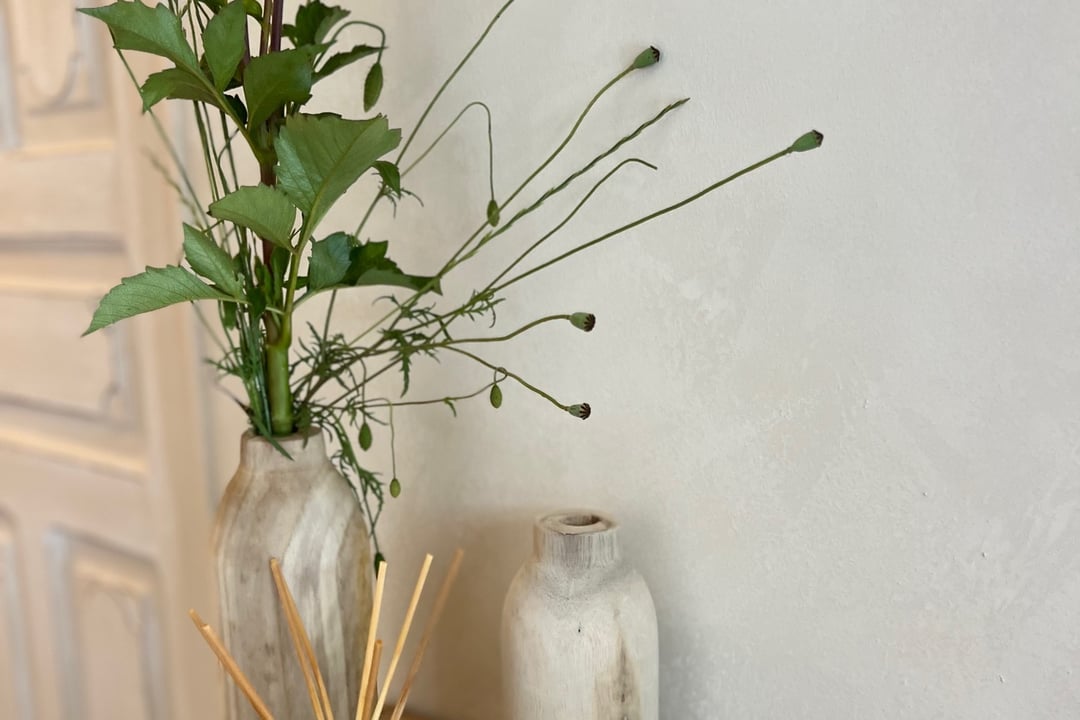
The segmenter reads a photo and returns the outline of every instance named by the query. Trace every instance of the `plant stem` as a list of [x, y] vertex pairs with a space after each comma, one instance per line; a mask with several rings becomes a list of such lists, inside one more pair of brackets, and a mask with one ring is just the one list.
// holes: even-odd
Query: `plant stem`
[[580, 114], [571, 129], [561, 143], [548, 157], [541, 165], [534, 170], [503, 203], [508, 204], [520, 194], [538, 174], [544, 170], [561, 152], [574, 136], [587, 115], [598, 100], [612, 87], [619, 81], [635, 69], [632, 65], [619, 73], [601, 88], [592, 98]]
[[[574, 136], [584, 120], [598, 100], [612, 87], [622, 79], [635, 70], [632, 64], [620, 72], [597, 91], [578, 116], [573, 126], [559, 145], [501, 204], [502, 208], [508, 206], [550, 163], [554, 161]], [[484, 229], [487, 225], [485, 217], [485, 223], [473, 233], [451, 257], [443, 269], [448, 270], [458, 263], [462, 255], [469, 247], [472, 242]], [[514, 220], [518, 219], [519, 214], [492, 235], [500, 234], [508, 229]], [[490, 238], [481, 237], [477, 247], [486, 243]], [[530, 210], [538, 206], [541, 201], [533, 205]]]
[[470, 358], [478, 363], [487, 367], [498, 373], [502, 373], [551, 403], [558, 408], [565, 411], [570, 407], [563, 404], [547, 393], [526, 381], [518, 375], [507, 370], [503, 367], [492, 364], [469, 352], [453, 346], [448, 346], [447, 349]]
[[280, 342], [284, 335], [277, 342], [266, 346], [268, 393], [270, 402], [271, 430], [276, 437], [292, 433], [294, 424], [292, 395], [290, 385], [289, 362], [289, 342]]
[[[595, 157], [588, 163], [567, 177], [558, 185], [548, 190], [536, 201], [528, 207], [518, 211], [510, 220], [501, 224], [499, 228], [492, 233], [494, 237], [507, 231], [514, 223], [535, 210], [550, 197], [562, 191], [578, 178], [587, 172], [604, 159], [615, 153], [621, 147], [635, 138], [652, 125], [658, 122], [669, 113], [687, 102], [689, 98], [685, 98], [668, 105], [647, 121], [638, 126], [633, 132], [621, 138], [609, 148]], [[410, 307], [434, 285], [435, 280], [440, 280], [444, 277], [460, 263], [460, 255], [487, 225], [486, 220], [462, 245], [438, 272], [432, 282], [412, 295], [402, 304], [406, 307]], [[349, 344], [356, 345], [365, 337], [400, 311], [395, 310], [386, 314], [360, 332]], [[419, 327], [430, 324], [424, 321]]]
[[509, 0], [498, 10], [483, 32], [463, 58], [439, 88], [427, 105], [397, 157], [396, 164], [400, 164], [402, 158], [412, 143], [433, 107], [448, 86], [482, 43], [486, 37], [503, 14], [515, 0]]
[[489, 283], [480, 294], [490, 291], [492, 287], [530, 254], [567, 224], [588, 201], [592, 196], [609, 178], [627, 164], [639, 164], [654, 170], [658, 169], [653, 165], [638, 158], [631, 158], [621, 162], [603, 176], [562, 221], [538, 239], [518, 256], [514, 261]]
[[269, 45], [274, 0], [264, 0], [263, 17], [260, 24], [260, 34], [259, 55], [266, 55]]
[[270, 52], [279, 52], [281, 49], [281, 43], [283, 31], [283, 20], [284, 0], [274, 0], [270, 40]]
[[[265, 185], [272, 187], [276, 185], [276, 175], [273, 162], [268, 160], [262, 160], [260, 163], [260, 182]], [[269, 269], [271, 265], [271, 258], [273, 249], [273, 245], [268, 240], [262, 239], [261, 242], [263, 263]]]
[[[378, 31], [381, 37], [380, 41], [379, 52], [376, 58], [376, 62], [381, 61], [382, 54], [386, 47], [386, 34], [384, 29], [377, 24], [365, 21], [355, 20], [351, 20], [339, 26], [330, 37], [324, 40], [325, 44], [332, 47], [336, 45], [337, 40], [340, 34], [346, 29], [353, 26], [364, 26], [372, 28]], [[329, 51], [329, 47], [319, 54], [316, 59], [315, 64], [320, 63]]]
[[705, 195], [742, 176], [766, 165], [794, 151], [789, 147], [741, 170], [676, 203], [644, 216], [578, 246], [556, 257], [510, 279], [503, 283], [492, 288], [491, 292], [496, 293], [521, 280], [590, 247], [661, 216], [676, 210], [699, 199]]
[[417, 406], [422, 405], [441, 404], [473, 398], [488, 390], [495, 382], [489, 382], [474, 392], [463, 395], [453, 396], [447, 396], [439, 398], [433, 398], [425, 400], [403, 401], [394, 401], [384, 398], [377, 398], [372, 401], [365, 404], [365, 410], [389, 407]]
[[568, 322], [571, 317], [569, 314], [560, 314], [542, 317], [529, 323], [506, 335], [491, 337], [463, 338], [445, 341], [427, 346], [419, 346], [419, 349], [446, 347], [457, 344], [463, 344], [497, 342], [507, 341], [539, 325], [550, 322], [563, 320]]
[[418, 158], [413, 161], [405, 168], [401, 170], [401, 177], [403, 178], [411, 172], [419, 163], [423, 161], [468, 110], [475, 106], [483, 107], [487, 115], [487, 121], [489, 145], [489, 176], [492, 176], [491, 170], [493, 170], [493, 159], [491, 136], [491, 115], [490, 110], [486, 104], [480, 101], [474, 101], [467, 104], [437, 137], [424, 151]]

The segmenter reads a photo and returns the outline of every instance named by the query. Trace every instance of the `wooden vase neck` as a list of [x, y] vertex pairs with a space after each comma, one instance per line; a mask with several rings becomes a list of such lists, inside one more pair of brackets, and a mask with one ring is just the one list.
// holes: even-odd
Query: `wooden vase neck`
[[613, 567], [619, 565], [622, 558], [618, 538], [618, 524], [612, 519], [590, 511], [564, 511], [542, 517], [534, 524], [534, 553], [539, 563], [555, 565], [570, 571]]
[[318, 467], [328, 462], [323, 434], [320, 428], [311, 428], [306, 431], [274, 439], [287, 453], [292, 459], [287, 458], [264, 437], [255, 435], [250, 429], [242, 435], [240, 458], [241, 465], [253, 472], [276, 472], [299, 471]]

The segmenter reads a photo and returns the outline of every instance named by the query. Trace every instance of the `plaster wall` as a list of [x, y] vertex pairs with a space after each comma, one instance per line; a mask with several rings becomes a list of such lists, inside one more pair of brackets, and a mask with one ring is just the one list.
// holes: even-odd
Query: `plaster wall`
[[[649, 43], [664, 51], [663, 63], [626, 80], [600, 102], [566, 152], [534, 185], [543, 191], [670, 101], [689, 95], [693, 100], [621, 153], [652, 161], [660, 169], [625, 168], [538, 256], [544, 258], [669, 203], [783, 147], [811, 127], [826, 134], [823, 149], [784, 159], [679, 213], [643, 226], [511, 288], [498, 312], [503, 332], [545, 314], [587, 309], [599, 317], [593, 334], [554, 324], [482, 353], [567, 402], [589, 401], [594, 417], [581, 423], [507, 381], [499, 412], [483, 400], [459, 404], [457, 420], [443, 407], [400, 410], [395, 419], [401, 497], [388, 504], [381, 538], [394, 566], [388, 608], [403, 608], [423, 552], [465, 547], [467, 564], [414, 698], [416, 708], [463, 720], [499, 719], [498, 626], [503, 593], [529, 548], [531, 517], [550, 509], [580, 505], [606, 509], [622, 521], [628, 551], [654, 590], [660, 625], [662, 718], [1068, 718], [1080, 716], [1080, 91], [1080, 8], [1069, 2], [647, 2], [643, 0], [518, 0], [437, 106], [418, 143], [423, 148], [469, 100], [485, 100], [494, 113], [496, 195], [503, 197], [557, 144], [591, 94]], [[484, 217], [487, 159], [481, 114], [465, 119], [405, 182], [424, 200], [376, 217], [373, 238], [390, 238], [393, 257], [414, 273], [432, 271]], [[387, 26], [390, 40], [382, 111], [406, 130], [498, 6], [492, 1], [350, 3]], [[446, 284], [448, 299], [464, 297], [562, 216], [600, 175], [595, 174]], [[488, 370], [450, 359], [416, 365], [410, 398], [473, 391], [491, 377]], [[339, 316], [358, 328], [375, 317], [368, 294], [339, 298]], [[321, 97], [360, 110], [359, 79], [329, 82]], [[235, 435], [223, 433], [222, 467], [233, 466]], [[337, 216], [345, 224], [368, 204], [360, 198]]]

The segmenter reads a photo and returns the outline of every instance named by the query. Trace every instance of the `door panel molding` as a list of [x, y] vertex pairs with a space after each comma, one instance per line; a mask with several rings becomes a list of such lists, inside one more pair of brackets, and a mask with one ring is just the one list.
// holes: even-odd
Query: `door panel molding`
[[[52, 597], [57, 623], [57, 655], [62, 666], [57, 668], [58, 676], [64, 678], [61, 688], [66, 717], [72, 720], [106, 720], [111, 717], [127, 717], [135, 710], [148, 720], [169, 720], [165, 680], [166, 654], [162, 637], [159, 587], [152, 559], [90, 536], [54, 528], [46, 539], [51, 568]], [[92, 660], [95, 655], [109, 657], [111, 666], [103, 668]], [[107, 653], [103, 653], [99, 643], [108, 643]]]
[[9, 515], [0, 507], [0, 716], [8, 717], [7, 713], [14, 712], [13, 718], [20, 720], [33, 720], [31, 665], [25, 629], [28, 623], [23, 610], [21, 573], [19, 568], [15, 527]]

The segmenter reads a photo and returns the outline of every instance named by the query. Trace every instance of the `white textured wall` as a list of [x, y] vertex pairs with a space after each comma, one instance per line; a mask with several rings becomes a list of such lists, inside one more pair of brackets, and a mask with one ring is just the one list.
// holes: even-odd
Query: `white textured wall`
[[[406, 491], [388, 507], [382, 538], [394, 565], [392, 606], [403, 606], [421, 552], [466, 547], [467, 567], [415, 698], [417, 706], [460, 720], [499, 719], [497, 631], [503, 592], [529, 547], [529, 519], [538, 512], [571, 504], [601, 507], [623, 520], [629, 551], [654, 589], [661, 631], [664, 718], [1074, 718], [1080, 715], [1080, 73], [1080, 10], [1070, 2], [661, 2], [641, 0], [519, 0], [438, 107], [428, 139], [469, 99], [484, 99], [495, 111], [496, 187], [504, 193], [553, 147], [594, 89], [650, 42], [664, 49], [664, 63], [631, 79], [605, 99], [539, 190], [673, 98], [690, 95], [693, 101], [631, 148], [661, 171], [630, 170], [598, 196], [551, 247], [564, 248], [682, 196], [778, 149], [812, 126], [826, 134], [822, 150], [784, 160], [677, 215], [658, 221], [513, 289], [499, 316], [506, 331], [541, 314], [584, 309], [600, 317], [591, 336], [553, 325], [485, 354], [568, 401], [591, 401], [595, 416], [582, 424], [507, 382], [503, 410], [466, 403], [456, 421], [440, 408], [399, 412], [399, 474]], [[415, 271], [431, 270], [482, 217], [487, 192], [480, 115], [468, 119], [408, 182], [427, 205], [405, 204], [396, 221], [379, 217], [379, 237], [393, 238], [392, 254]], [[497, 7], [496, 0], [381, 2], [369, 11], [391, 30], [384, 111], [405, 128]], [[417, 368], [415, 398], [475, 388], [491, 374], [452, 360]], [[504, 256], [497, 252], [447, 286], [453, 298], [486, 279]], [[523, 245], [560, 215], [505, 237], [505, 249]], [[360, 81], [326, 88], [356, 109]], [[367, 299], [341, 304], [348, 314], [371, 319]]]

